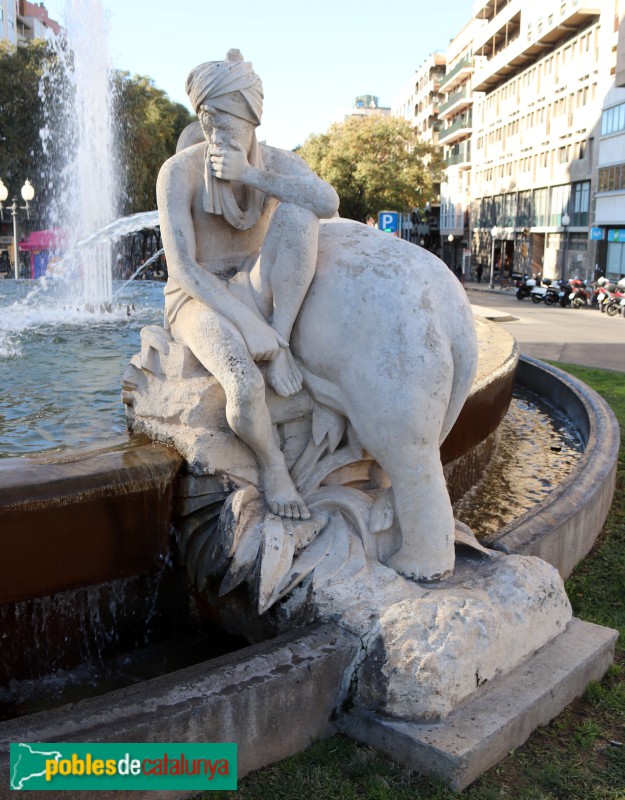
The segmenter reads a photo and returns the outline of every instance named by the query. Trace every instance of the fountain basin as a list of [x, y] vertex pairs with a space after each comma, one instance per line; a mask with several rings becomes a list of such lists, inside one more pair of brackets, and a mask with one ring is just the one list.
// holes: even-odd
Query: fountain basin
[[[29, 741], [112, 741], [122, 736], [125, 741], [193, 741], [228, 740], [240, 743], [239, 776], [301, 750], [314, 737], [329, 735], [339, 728], [353, 735], [354, 720], [334, 715], [345, 697], [346, 665], [353, 659], [359, 644], [353, 637], [328, 625], [310, 628], [255, 645], [226, 656], [73, 705], [0, 724], [0, 739], [7, 742], [26, 737]], [[609, 406], [592, 390], [556, 369], [535, 360], [522, 358], [517, 375], [518, 384], [538, 392], [541, 396], [568, 412], [582, 434], [586, 449], [573, 472], [551, 496], [508, 526], [490, 541], [491, 546], [510, 552], [540, 555], [567, 574], [591, 548], [604, 523], [614, 489], [619, 439], [618, 424]], [[555, 663], [569, 675], [556, 699], [552, 690], [527, 700], [530, 707], [546, 709], [539, 724], [544, 724], [579, 693], [590, 679], [598, 679], [608, 666], [614, 646], [615, 633], [575, 621], [560, 643], [550, 644], [536, 655], [543, 669], [552, 674]], [[507, 750], [522, 743], [534, 724], [526, 725], [524, 712], [514, 713], [505, 722], [510, 735], [492, 734]], [[413, 741], [399, 746], [396, 738], [385, 748], [396, 759], [419, 763]], [[172, 454], [162, 445], [136, 445], [137, 449], [151, 448], [156, 462], [161, 458], [172, 467]], [[292, 731], [292, 708], [297, 705], [300, 724], [294, 734], [284, 737], [286, 726]], [[375, 721], [367, 720], [369, 740], [381, 746]], [[215, 687], [230, 687], [225, 703], [219, 692], [206, 695], [206, 682]], [[453, 774], [457, 789], [470, 782], [469, 772]], [[8, 756], [1, 755], [0, 776], [8, 778]], [[494, 746], [489, 757], [494, 764], [504, 751]], [[301, 685], [315, 684], [318, 692], [301, 694]], [[448, 779], [453, 767], [442, 765], [437, 773]], [[515, 686], [519, 677], [515, 671], [508, 677]], [[247, 676], [243, 690], [237, 676]], [[299, 673], [302, 665], [306, 672], [306, 682]], [[309, 669], [314, 671], [315, 679], [311, 682]], [[258, 708], [270, 711], [258, 716]]]
[[574, 470], [544, 499], [523, 515], [508, 524], [496, 534], [486, 538], [484, 543], [503, 552], [538, 556], [557, 567], [563, 577], [568, 577], [577, 563], [589, 553], [608, 514], [615, 488], [620, 440], [620, 432], [617, 420], [611, 408], [599, 395], [582, 382], [559, 369], [531, 357], [523, 356], [519, 362], [517, 380], [520, 385], [540, 395], [565, 412], [580, 433], [584, 443], [584, 452]]

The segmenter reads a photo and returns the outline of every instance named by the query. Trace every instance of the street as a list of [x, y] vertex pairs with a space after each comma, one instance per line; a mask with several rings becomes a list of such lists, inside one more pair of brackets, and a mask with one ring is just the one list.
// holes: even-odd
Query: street
[[528, 299], [518, 301], [513, 290], [508, 291], [477, 289], [474, 283], [467, 287], [467, 293], [476, 313], [494, 320], [514, 336], [523, 354], [546, 360], [557, 361], [625, 372], [625, 318], [619, 317], [611, 318], [594, 308], [573, 309], [572, 307], [562, 308], [558, 305], [550, 307], [533, 303]]

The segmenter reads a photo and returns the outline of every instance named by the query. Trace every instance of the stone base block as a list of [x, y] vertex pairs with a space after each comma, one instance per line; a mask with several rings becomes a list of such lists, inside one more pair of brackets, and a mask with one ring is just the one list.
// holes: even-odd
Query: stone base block
[[536, 728], [546, 724], [558, 714], [593, 681], [601, 678], [611, 662], [618, 633], [611, 629], [574, 619], [563, 633], [540, 650], [529, 660], [504, 676], [486, 685], [480, 693], [441, 722], [430, 724], [421, 724], [388, 719], [365, 710], [355, 709], [340, 718], [339, 727], [346, 735], [385, 753], [394, 760], [425, 774], [437, 777], [456, 790], [462, 790], [525, 741]]
[[[58, 709], [0, 723], [0, 784], [7, 792], [0, 791], [0, 798], [9, 797], [9, 742], [236, 742], [238, 746], [238, 777], [304, 750], [315, 740], [336, 732], [330, 719], [345, 699], [351, 666], [361, 646], [358, 639], [334, 626], [325, 625], [286, 635], [195, 666]], [[99, 800], [178, 800], [198, 796], [198, 791], [52, 791], [45, 792], [48, 800], [90, 800], [96, 795]], [[37, 800], [38, 792], [28, 791], [26, 784], [20, 796], [24, 800]]]

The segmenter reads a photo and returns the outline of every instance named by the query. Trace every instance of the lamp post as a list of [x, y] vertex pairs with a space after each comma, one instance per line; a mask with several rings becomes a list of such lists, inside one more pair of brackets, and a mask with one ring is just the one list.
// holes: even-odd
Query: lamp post
[[[18, 212], [22, 210], [26, 211], [29, 219], [30, 208], [29, 203], [34, 199], [35, 191], [29, 179], [27, 179], [21, 190], [21, 195], [26, 205], [20, 206], [16, 197], [14, 197], [10, 208], [13, 220], [14, 261], [15, 279], [19, 279], [19, 260], [18, 237]], [[3, 219], [3, 203], [7, 200], [8, 194], [8, 190], [0, 178], [0, 218]]]
[[566, 264], [567, 259], [568, 239], [568, 228], [571, 222], [570, 216], [566, 212], [562, 215], [561, 222], [564, 229], [564, 248], [562, 265], [561, 272], [561, 284], [564, 284], [565, 280]]
[[491, 231], [492, 244], [491, 251], [490, 278], [489, 284], [489, 288], [494, 289], [494, 278], [495, 256], [495, 245], [496, 239], [499, 233], [498, 227], [494, 226]]
[[450, 233], [447, 238], [450, 248], [450, 262], [449, 266], [453, 273], [454, 269], [453, 259], [454, 253], [453, 243], [454, 241], [454, 235]]

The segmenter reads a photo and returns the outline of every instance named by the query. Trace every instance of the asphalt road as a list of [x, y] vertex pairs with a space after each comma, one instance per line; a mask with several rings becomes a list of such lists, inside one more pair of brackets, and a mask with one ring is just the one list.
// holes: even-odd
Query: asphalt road
[[513, 291], [487, 291], [469, 285], [466, 291], [476, 313], [494, 320], [513, 335], [519, 344], [521, 353], [542, 359], [576, 364], [625, 372], [625, 318], [618, 316], [611, 319], [596, 308], [574, 309], [570, 307], [562, 308], [558, 305], [550, 307], [533, 303], [528, 299], [518, 301]]

